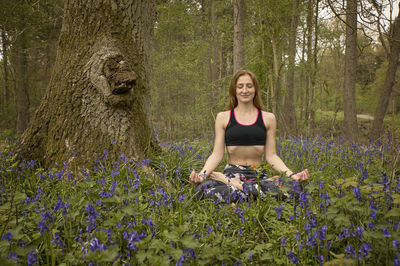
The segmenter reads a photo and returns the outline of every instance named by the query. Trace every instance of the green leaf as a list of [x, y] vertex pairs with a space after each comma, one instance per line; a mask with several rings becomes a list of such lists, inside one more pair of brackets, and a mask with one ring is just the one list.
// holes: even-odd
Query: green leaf
[[335, 254], [334, 252], [330, 251], [329, 251], [331, 255], [337, 259], [343, 259], [345, 256], [345, 254]]
[[177, 262], [180, 259], [183, 254], [183, 251], [180, 249], [171, 249], [170, 251], [169, 249], [169, 254], [172, 255], [172, 256]]
[[112, 246], [108, 249], [100, 253], [100, 258], [99, 260], [103, 262], [110, 262], [115, 259], [118, 255], [119, 248], [116, 244], [115, 246]]
[[190, 236], [186, 236], [181, 239], [181, 243], [182, 243], [184, 247], [194, 249], [200, 246], [199, 242], [198, 241], [193, 239], [194, 238]]
[[130, 205], [123, 207], [121, 210], [123, 214], [131, 216], [129, 215], [135, 215], [137, 214], [137, 210]]
[[400, 217], [400, 208], [396, 208], [392, 209], [388, 212], [386, 213], [385, 218], [394, 217]]
[[19, 225], [19, 226], [8, 231], [13, 234], [13, 235], [12, 239], [14, 240], [18, 240], [22, 238], [23, 237], [23, 233], [21, 232], [23, 228], [23, 226]]
[[340, 226], [348, 227], [352, 224], [351, 223], [348, 217], [347, 217], [343, 214], [338, 215], [335, 219], [334, 217], [334, 222], [335, 222], [337, 227], [342, 227]]
[[145, 250], [140, 250], [136, 253], [136, 257], [137, 259], [139, 264], [143, 264], [143, 263], [145, 260], [147, 256], [147, 254]]
[[167, 240], [171, 240], [175, 242], [179, 240], [179, 236], [177, 232], [173, 231], [169, 231], [165, 230], [164, 229], [163, 234], [166, 238]]
[[356, 261], [352, 259], [333, 259], [333, 260], [326, 262], [322, 265], [327, 266], [333, 266], [350, 265], [356, 265]]
[[27, 197], [27, 195], [25, 193], [17, 191], [15, 194], [13, 201], [16, 203], [18, 203], [22, 200], [26, 199]]

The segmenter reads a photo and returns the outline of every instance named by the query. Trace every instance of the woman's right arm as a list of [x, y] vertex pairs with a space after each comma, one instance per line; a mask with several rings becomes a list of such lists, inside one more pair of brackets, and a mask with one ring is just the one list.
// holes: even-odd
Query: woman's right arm
[[222, 159], [224, 154], [225, 144], [225, 125], [228, 118], [229, 112], [221, 112], [217, 114], [215, 122], [215, 135], [213, 151], [206, 161], [206, 162], [200, 173], [197, 173], [193, 170], [189, 178], [190, 182], [195, 183], [200, 183], [204, 181], [206, 177], [210, 175], [218, 166]]

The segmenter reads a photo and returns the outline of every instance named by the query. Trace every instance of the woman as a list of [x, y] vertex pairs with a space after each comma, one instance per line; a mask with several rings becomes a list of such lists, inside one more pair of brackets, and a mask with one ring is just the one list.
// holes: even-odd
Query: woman
[[[197, 191], [203, 190], [208, 194], [212, 194], [220, 197], [239, 193], [244, 198], [250, 193], [257, 197], [259, 191], [264, 194], [266, 192], [279, 193], [280, 183], [276, 178], [267, 178], [264, 172], [258, 172], [253, 168], [263, 164], [262, 157], [265, 152], [265, 160], [271, 165], [273, 169], [284, 174], [294, 180], [303, 181], [310, 177], [307, 169], [294, 174], [284, 163], [276, 153], [275, 137], [276, 133], [276, 120], [274, 114], [262, 110], [262, 106], [258, 82], [254, 74], [247, 70], [240, 70], [234, 76], [231, 82], [229, 92], [230, 98], [228, 111], [218, 113], [215, 122], [215, 136], [213, 152], [207, 160], [202, 170], [197, 174], [194, 169], [189, 176], [190, 183], [199, 184]], [[228, 155], [228, 164], [224, 169], [224, 173], [214, 172], [224, 156], [225, 145]], [[210, 179], [206, 180], [209, 175]]]

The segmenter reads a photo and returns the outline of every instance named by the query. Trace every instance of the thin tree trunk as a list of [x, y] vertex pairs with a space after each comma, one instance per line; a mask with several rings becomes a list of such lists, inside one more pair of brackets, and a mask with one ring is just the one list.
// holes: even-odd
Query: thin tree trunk
[[212, 106], [216, 105], [217, 103], [217, 91], [218, 87], [217, 83], [219, 75], [218, 74], [218, 63], [219, 59], [218, 50], [218, 46], [219, 44], [217, 34], [217, 23], [216, 4], [216, 0], [211, 0], [210, 7], [211, 29], [211, 38], [210, 42], [211, 50], [210, 67], [211, 73], [211, 96]]
[[16, 119], [16, 133], [19, 134], [23, 133], [27, 127], [30, 119], [29, 112], [28, 82], [28, 71], [27, 66], [28, 62], [27, 57], [27, 34], [25, 28], [25, 21], [23, 13], [21, 19], [21, 23], [19, 26], [20, 33], [15, 42], [16, 64], [16, 78], [15, 97]]
[[303, 32], [302, 37], [303, 35], [302, 42], [302, 54], [301, 61], [302, 63], [300, 77], [301, 77], [300, 82], [300, 87], [301, 89], [299, 95], [299, 100], [302, 104], [299, 106], [301, 107], [300, 112], [300, 119], [301, 121], [305, 121], [306, 117], [305, 112], [306, 114], [306, 104], [303, 104], [306, 102], [304, 88], [306, 88], [306, 84], [305, 71], [305, 65], [304, 67], [305, 62], [306, 44], [306, 30], [303, 26]]
[[271, 41], [272, 51], [273, 61], [273, 65], [272, 70], [273, 68], [272, 77], [272, 91], [271, 89], [272, 95], [272, 109], [275, 114], [278, 115], [280, 114], [281, 99], [280, 90], [280, 75], [281, 55], [281, 51], [278, 47], [278, 46], [277, 42], [275, 38], [276, 37], [271, 34]]
[[312, 61], [313, 54], [312, 49], [313, 27], [313, 19], [312, 21], [313, 13], [313, 0], [308, 0], [307, 26], [307, 76], [306, 101], [306, 105], [305, 118], [307, 122], [307, 133], [309, 136], [311, 132], [312, 122], [312, 114], [311, 116], [312, 108], [312, 101], [313, 79], [313, 59]]
[[3, 69], [4, 79], [3, 105], [4, 103], [3, 107], [5, 111], [10, 101], [10, 94], [8, 78], [8, 57], [7, 48], [8, 50], [7, 44], [7, 40], [4, 32], [3, 31], [1, 32], [2, 44]]
[[210, 62], [211, 74], [211, 82], [215, 82], [218, 78], [218, 48], [217, 27], [217, 23], [216, 4], [216, 0], [211, 0], [210, 7], [211, 28], [211, 39], [210, 43], [211, 49], [211, 58]]
[[234, 0], [234, 33], [233, 56], [234, 74], [243, 67], [245, 63], [244, 54], [244, 35], [245, 13], [245, 0]]
[[344, 133], [346, 137], [353, 140], [357, 140], [358, 134], [358, 130], [356, 114], [356, 99], [355, 101], [356, 88], [357, 53], [357, 0], [347, 0], [346, 9], [346, 26], [345, 57], [344, 82], [343, 96], [344, 108]]
[[299, 10], [300, 0], [294, 0], [292, 10], [291, 23], [289, 35], [289, 50], [287, 84], [287, 95], [285, 98], [284, 110], [286, 122], [290, 133], [295, 134], [297, 130], [296, 123], [296, 116], [294, 104], [294, 83], [295, 67], [296, 47], [297, 31], [299, 16]]
[[388, 65], [386, 73], [385, 81], [381, 93], [379, 103], [376, 109], [373, 124], [371, 129], [371, 133], [372, 137], [376, 139], [379, 138], [382, 132], [382, 126], [383, 122], [389, 103], [390, 97], [392, 93], [393, 88], [396, 82], [396, 74], [398, 66], [399, 57], [400, 49], [400, 11], [399, 14], [396, 18], [394, 22], [390, 31], [389, 41], [390, 51], [388, 57]]

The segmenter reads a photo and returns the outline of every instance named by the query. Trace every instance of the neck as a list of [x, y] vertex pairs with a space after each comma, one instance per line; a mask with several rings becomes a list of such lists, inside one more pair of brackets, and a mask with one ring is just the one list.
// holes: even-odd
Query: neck
[[240, 101], [236, 107], [235, 106], [235, 111], [242, 113], [249, 113], [254, 112], [255, 109], [257, 109], [252, 102], [248, 103], [244, 104], [246, 103], [240, 103]]

